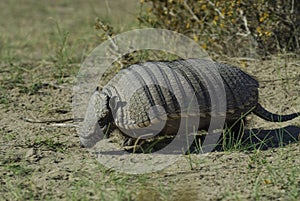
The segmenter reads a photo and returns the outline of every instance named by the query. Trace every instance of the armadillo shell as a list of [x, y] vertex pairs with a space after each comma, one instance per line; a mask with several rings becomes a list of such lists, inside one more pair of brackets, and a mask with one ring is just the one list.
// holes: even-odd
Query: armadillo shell
[[[211, 117], [217, 115], [226, 115], [226, 121], [233, 121], [238, 119], [244, 114], [249, 112], [257, 105], [258, 99], [258, 82], [253, 78], [244, 72], [237, 68], [226, 64], [206, 60], [192, 59], [186, 60], [179, 60], [168, 62], [149, 62], [133, 65], [126, 69], [122, 70], [103, 88], [102, 92], [108, 94], [110, 98], [109, 106], [113, 114], [115, 124], [121, 129], [140, 129], [149, 128], [160, 129], [167, 125], [169, 130], [174, 127], [174, 123], [178, 123], [178, 119], [183, 117], [188, 118], [198, 119], [199, 129], [208, 127]], [[225, 111], [218, 111], [218, 105], [211, 103], [216, 103], [225, 105]], [[219, 93], [223, 87], [225, 93]]]

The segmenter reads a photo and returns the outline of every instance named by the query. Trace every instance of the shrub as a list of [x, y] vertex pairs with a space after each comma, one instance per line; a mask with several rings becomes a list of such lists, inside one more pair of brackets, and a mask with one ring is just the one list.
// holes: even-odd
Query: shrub
[[209, 51], [230, 56], [255, 56], [259, 55], [263, 56], [280, 52], [292, 51], [299, 52], [300, 28], [300, 4], [294, 0], [250, 0], [248, 1], [234, 0], [225, 1], [221, 0], [141, 0], [141, 13], [138, 19], [143, 24], [156, 28], [164, 28], [182, 33], [192, 38], [196, 41], [205, 49]]

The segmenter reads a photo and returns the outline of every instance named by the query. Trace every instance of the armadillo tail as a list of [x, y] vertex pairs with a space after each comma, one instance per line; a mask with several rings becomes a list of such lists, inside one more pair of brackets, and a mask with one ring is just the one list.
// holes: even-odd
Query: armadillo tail
[[286, 121], [291, 120], [299, 116], [300, 116], [300, 112], [286, 115], [282, 115], [274, 114], [270, 112], [265, 109], [258, 103], [256, 107], [253, 111], [254, 115], [255, 114], [261, 118], [268, 121], [275, 122], [282, 122]]

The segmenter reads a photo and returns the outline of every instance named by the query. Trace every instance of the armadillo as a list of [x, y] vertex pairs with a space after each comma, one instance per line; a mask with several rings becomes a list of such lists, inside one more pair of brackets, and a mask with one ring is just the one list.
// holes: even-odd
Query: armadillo
[[223, 97], [224, 104], [226, 104], [224, 113], [217, 113], [225, 117], [225, 123], [232, 123], [247, 115], [251, 112], [265, 120], [275, 122], [281, 122], [290, 120], [300, 116], [300, 112], [286, 115], [273, 114], [262, 107], [258, 102], [258, 91], [259, 85], [256, 79], [234, 66], [204, 59], [185, 59], [187, 60], [164, 61], [154, 61], [136, 64], [132, 65], [127, 68], [120, 71], [101, 89], [97, 88], [92, 97], [89, 104], [80, 134], [81, 142], [86, 146], [91, 146], [101, 139], [100, 134], [109, 132], [108, 126], [114, 126], [121, 130], [123, 134], [134, 138], [138, 138], [147, 133], [148, 129], [154, 132], [165, 135], [174, 134], [180, 123], [178, 120], [184, 116], [198, 117], [197, 130], [206, 130], [209, 126], [211, 119], [217, 117], [211, 114], [214, 107], [211, 100], [216, 94], [208, 89], [208, 85], [215, 87], [216, 83], [215, 73], [219, 74], [226, 97]]

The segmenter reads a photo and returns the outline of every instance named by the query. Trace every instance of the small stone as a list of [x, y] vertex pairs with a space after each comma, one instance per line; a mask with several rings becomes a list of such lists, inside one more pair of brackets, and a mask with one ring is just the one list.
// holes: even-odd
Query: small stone
[[27, 152], [25, 156], [26, 159], [28, 159], [34, 156], [35, 155], [35, 151], [34, 148], [30, 148]]
[[42, 156], [38, 154], [36, 149], [34, 148], [30, 148], [27, 152], [25, 156], [25, 159], [29, 162], [34, 162], [38, 161], [41, 157]]

